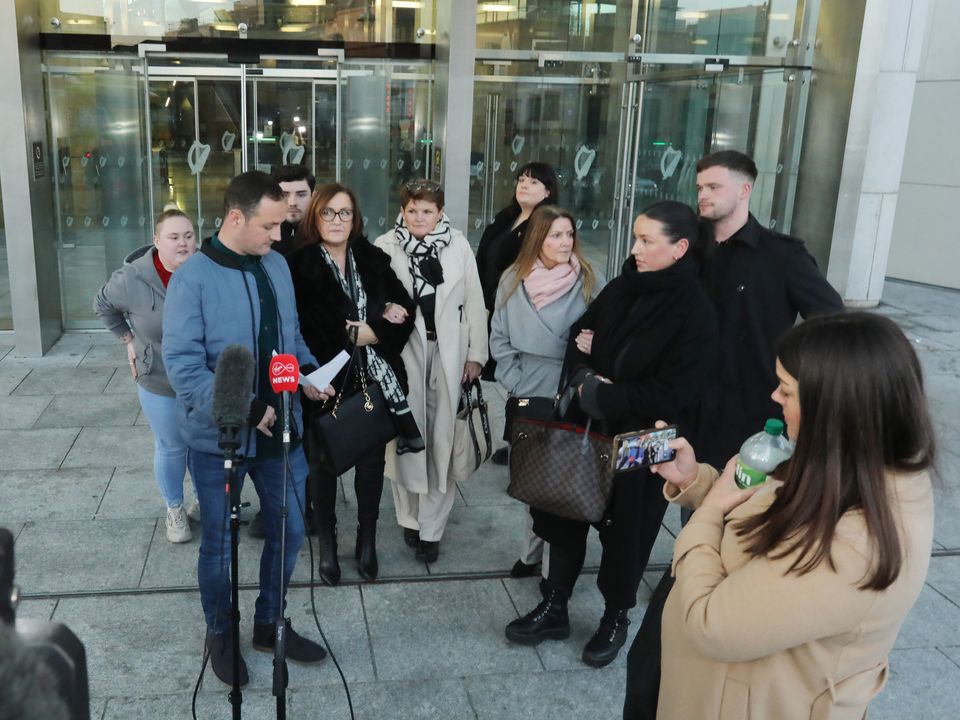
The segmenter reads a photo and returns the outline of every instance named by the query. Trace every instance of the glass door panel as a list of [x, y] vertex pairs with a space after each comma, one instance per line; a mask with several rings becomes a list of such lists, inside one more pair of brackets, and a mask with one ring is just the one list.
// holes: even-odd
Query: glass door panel
[[217, 77], [213, 78], [199, 78], [197, 82], [197, 141], [192, 152], [188, 151], [186, 158], [187, 165], [196, 180], [198, 201], [196, 214], [199, 236], [206, 239], [219, 227], [222, 221], [224, 192], [231, 179], [242, 171], [242, 140], [241, 119], [242, 111], [240, 81], [238, 77]]
[[341, 98], [342, 118], [341, 141], [341, 181], [355, 191], [362, 210], [367, 234], [372, 239], [391, 228], [399, 211], [399, 187], [411, 179], [429, 176], [431, 143], [431, 68], [429, 64], [353, 63], [343, 64]]
[[251, 115], [250, 135], [250, 169], [258, 169], [269, 173], [281, 165], [292, 164], [309, 166], [314, 158], [311, 144], [314, 132], [312, 114], [312, 84], [309, 80], [293, 81], [265, 79], [255, 79], [248, 86], [248, 103], [255, 112]]
[[143, 99], [144, 93], [137, 60], [69, 57], [55, 59], [55, 66], [46, 65], [50, 139], [52, 144], [55, 220], [64, 326], [69, 329], [100, 327], [91, 307], [93, 295], [130, 252], [149, 241], [151, 234], [147, 205]]
[[559, 203], [575, 214], [579, 234], [588, 258], [602, 268], [606, 264], [612, 218], [610, 200], [613, 190], [619, 126], [619, 102], [612, 102], [609, 65], [594, 63], [567, 63], [567, 70], [576, 76], [502, 77], [480, 74], [476, 79], [471, 167], [469, 237], [474, 246], [495, 214], [509, 204], [513, 196], [517, 170], [530, 161], [548, 162], [556, 170], [560, 184]]
[[339, 115], [337, 85], [336, 81], [318, 82], [313, 83], [314, 102], [312, 160], [317, 185], [335, 182], [338, 176], [338, 132], [339, 124], [338, 119]]

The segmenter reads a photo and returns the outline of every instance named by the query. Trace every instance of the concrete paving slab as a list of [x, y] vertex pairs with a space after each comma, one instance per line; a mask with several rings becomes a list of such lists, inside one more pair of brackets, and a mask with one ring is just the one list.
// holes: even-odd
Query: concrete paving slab
[[918, 600], [905, 620], [895, 643], [896, 648], [927, 648], [945, 645], [960, 645], [960, 608], [942, 595], [928, 584], [924, 587]]
[[131, 426], [111, 428], [83, 427], [73, 446], [63, 462], [63, 467], [73, 467], [96, 466], [139, 467], [152, 464], [154, 439], [149, 428]]
[[38, 521], [59, 519], [72, 521], [93, 519], [113, 472], [112, 467], [63, 470], [16, 470], [0, 472], [0, 526], [9, 522]]
[[136, 397], [96, 395], [92, 396], [74, 395], [57, 395], [36, 422], [35, 426], [39, 428], [84, 427], [105, 427], [132, 426], [140, 410], [139, 402]]
[[[140, 518], [156, 519], [164, 517], [165, 506], [155, 481], [152, 467], [121, 467], [115, 469], [111, 468], [112, 478], [97, 511], [97, 519]], [[192, 494], [192, 489], [185, 480], [185, 493]]]
[[137, 394], [136, 385], [130, 373], [124, 369], [120, 369], [114, 373], [106, 387], [103, 391], [104, 394], [128, 394], [134, 396]]
[[14, 346], [11, 344], [2, 343], [0, 346], [0, 361], [8, 354], [12, 351]]
[[[23, 599], [16, 609], [16, 617], [43, 620], [50, 620], [53, 615], [59, 601], [55, 599]], [[24, 592], [30, 592], [30, 588], [20, 588]]]
[[952, 557], [936, 557], [931, 559], [927, 580], [928, 584], [960, 608], [960, 556]]
[[960, 668], [960, 646], [946, 646], [937, 648], [954, 663]]
[[462, 572], [508, 572], [517, 559], [524, 532], [524, 507], [515, 501], [511, 507], [499, 507], [481, 506], [456, 508], [451, 514], [440, 548], [439, 560], [430, 566], [431, 574], [446, 574]]
[[9, 395], [27, 376], [32, 371], [32, 367], [21, 365], [11, 365], [4, 362], [0, 362], [0, 396]]
[[960, 456], [942, 447], [938, 455], [938, 472], [934, 479], [935, 516], [934, 539], [947, 548], [960, 548], [960, 492]]
[[[350, 683], [349, 687], [355, 720], [466, 720], [476, 718], [463, 680], [442, 680], [438, 681], [421, 681], [366, 683]], [[344, 688], [331, 686], [320, 689], [298, 690], [292, 694], [290, 716], [300, 718], [312, 717], [341, 718], [351, 717]]]
[[0, 395], [0, 430], [15, 429], [26, 429], [32, 427], [52, 400], [53, 395], [41, 396], [6, 396]]
[[[158, 696], [112, 697], [102, 701], [106, 706], [101, 715], [90, 715], [101, 720], [166, 720], [191, 717], [192, 691]], [[232, 716], [232, 707], [228, 699], [229, 689], [213, 677], [211, 682], [205, 682], [206, 687], [199, 693], [197, 700], [197, 717], [206, 720], [229, 720]], [[276, 701], [269, 689], [253, 691], [243, 689], [241, 709], [244, 717], [261, 718], [274, 718], [276, 710]], [[140, 692], [150, 691], [150, 684], [146, 682]], [[289, 694], [287, 708], [291, 707]]]
[[385, 680], [421, 680], [451, 678], [482, 674], [519, 672], [539, 665], [533, 648], [510, 645], [503, 635], [503, 626], [516, 615], [510, 599], [499, 579], [434, 583], [376, 584], [364, 588], [365, 607], [378, 678]]
[[66, 368], [57, 367], [53, 368], [39, 368], [30, 373], [16, 389], [14, 395], [96, 395], [102, 393], [115, 372], [113, 368], [90, 367], [72, 367]]
[[869, 720], [902, 720], [906, 718], [922, 718], [926, 720], [948, 720], [957, 717], [957, 709], [960, 705], [960, 669], [943, 654], [932, 648], [894, 649], [890, 657], [891, 672], [887, 685], [869, 707]]
[[2, 362], [6, 366], [20, 366], [40, 369], [75, 368], [83, 358], [91, 346], [87, 343], [74, 343], [65, 339], [73, 336], [68, 333], [62, 336], [60, 340], [42, 357], [22, 354], [16, 347], [4, 357]]
[[4, 430], [0, 431], [0, 456], [5, 470], [58, 468], [73, 445], [80, 431], [77, 427], [64, 429]]
[[625, 688], [625, 671], [621, 668], [607, 668], [602, 670], [587, 669], [567, 672], [502, 674], [466, 678], [466, 683], [471, 702], [477, 713], [478, 720], [555, 720], [559, 718], [575, 718], [579, 720], [621, 718]]
[[109, 344], [91, 346], [80, 362], [79, 367], [97, 366], [128, 369], [128, 361], [126, 351], [126, 347], [120, 344], [119, 341], [115, 341]]
[[496, 465], [490, 461], [486, 461], [470, 479], [463, 483], [458, 484], [458, 488], [467, 506], [492, 506], [507, 507], [519, 504], [519, 502], [508, 495], [507, 490], [509, 483], [509, 467]]
[[884, 304], [903, 310], [913, 315], [917, 314], [934, 313], [950, 315], [955, 312], [960, 303], [960, 294], [956, 291], [900, 281], [887, 280], [884, 285], [882, 296]]
[[134, 588], [138, 585], [149, 545], [154, 534], [155, 522], [143, 520], [76, 521], [50, 520], [27, 523], [17, 541], [18, 583], [32, 592], [57, 593], [81, 591]]

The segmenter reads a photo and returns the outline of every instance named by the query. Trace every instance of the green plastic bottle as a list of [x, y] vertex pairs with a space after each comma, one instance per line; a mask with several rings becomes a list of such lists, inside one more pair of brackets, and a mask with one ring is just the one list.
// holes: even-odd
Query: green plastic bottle
[[743, 443], [735, 472], [735, 483], [742, 489], [756, 486], [765, 482], [769, 473], [773, 472], [778, 465], [792, 456], [794, 445], [784, 434], [784, 422], [778, 419], [768, 419], [765, 423], [764, 430], [750, 437]]

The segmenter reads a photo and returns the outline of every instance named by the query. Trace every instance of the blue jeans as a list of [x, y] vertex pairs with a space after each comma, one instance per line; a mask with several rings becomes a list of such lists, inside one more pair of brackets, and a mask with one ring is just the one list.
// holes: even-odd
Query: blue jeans
[[[309, 472], [302, 447], [290, 452], [287, 492], [287, 532], [282, 598], [279, 592], [281, 512], [284, 474], [284, 464], [282, 458], [236, 463], [236, 480], [241, 490], [245, 475], [250, 474], [260, 499], [263, 524], [266, 535], [260, 562], [260, 592], [255, 605], [254, 623], [258, 625], [273, 624], [285, 609], [285, 594], [305, 533], [303, 518], [305, 478]], [[188, 463], [200, 505], [202, 531], [198, 562], [198, 579], [202, 604], [208, 629], [217, 634], [226, 633], [230, 626], [230, 561], [229, 496], [225, 491], [223, 459], [220, 455], [201, 452], [190, 449], [188, 453]]]
[[137, 389], [140, 405], [154, 435], [154, 475], [161, 495], [168, 508], [183, 504], [183, 487], [186, 468], [187, 446], [180, 434], [177, 420], [176, 399], [147, 391], [138, 385]]

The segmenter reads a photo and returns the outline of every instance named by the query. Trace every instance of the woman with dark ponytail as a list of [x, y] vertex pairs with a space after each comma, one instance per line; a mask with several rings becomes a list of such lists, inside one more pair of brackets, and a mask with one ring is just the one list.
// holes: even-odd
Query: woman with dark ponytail
[[[579, 407], [609, 434], [652, 428], [660, 418], [679, 425], [682, 432], [690, 432], [701, 390], [714, 370], [718, 339], [717, 317], [700, 281], [705, 252], [712, 240], [710, 230], [688, 206], [674, 202], [658, 202], [643, 212], [633, 223], [634, 244], [619, 276], [609, 283], [570, 330], [566, 365], [579, 394]], [[636, 604], [636, 593], [666, 509], [666, 499], [646, 467], [618, 473], [606, 513], [596, 525], [603, 548], [597, 583], [607, 605], [598, 629], [583, 650], [582, 661], [599, 668], [613, 661], [627, 638], [627, 611]], [[506, 638], [521, 644], [535, 644], [547, 638], [561, 639], [570, 634], [566, 603], [582, 568], [590, 525], [533, 508], [534, 531], [552, 546], [545, 599], [531, 612], [507, 625]]]

